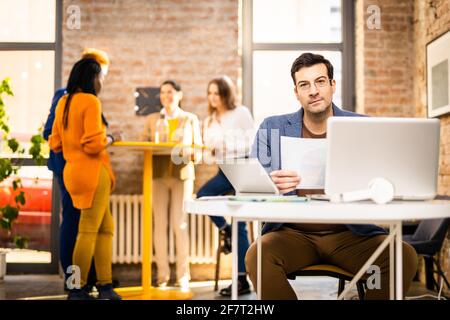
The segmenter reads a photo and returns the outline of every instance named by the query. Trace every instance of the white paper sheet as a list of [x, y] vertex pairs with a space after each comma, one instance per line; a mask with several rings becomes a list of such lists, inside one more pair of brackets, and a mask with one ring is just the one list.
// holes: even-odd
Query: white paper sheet
[[281, 168], [285, 170], [291, 170], [296, 171], [301, 178], [300, 184], [296, 187], [299, 189], [324, 189], [325, 183], [326, 146], [326, 139], [306, 139], [281, 136]]

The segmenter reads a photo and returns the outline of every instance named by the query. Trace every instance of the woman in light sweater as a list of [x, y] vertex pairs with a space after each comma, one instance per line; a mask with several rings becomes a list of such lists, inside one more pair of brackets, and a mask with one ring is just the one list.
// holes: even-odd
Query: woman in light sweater
[[[235, 99], [234, 86], [231, 80], [226, 76], [213, 79], [209, 82], [207, 91], [208, 97], [208, 111], [209, 115], [205, 120], [203, 124], [203, 137], [204, 145], [208, 147], [210, 151], [205, 153], [203, 158], [205, 162], [214, 162], [219, 163], [225, 161], [226, 158], [244, 158], [248, 156], [250, 152], [254, 134], [254, 123], [251, 115], [248, 109], [244, 106], [236, 106]], [[247, 231], [245, 222], [238, 223], [238, 274], [239, 272], [238, 294], [244, 294], [250, 292], [249, 284], [246, 277], [245, 260], [245, 255], [249, 245]], [[234, 192], [233, 187], [220, 169], [218, 173], [202, 187], [197, 193], [197, 197], [222, 195], [227, 193]], [[227, 254], [231, 251], [231, 227], [223, 217], [217, 216], [211, 216], [212, 221], [220, 230], [224, 243], [223, 252]], [[221, 290], [220, 294], [226, 296], [231, 296], [231, 286]]]

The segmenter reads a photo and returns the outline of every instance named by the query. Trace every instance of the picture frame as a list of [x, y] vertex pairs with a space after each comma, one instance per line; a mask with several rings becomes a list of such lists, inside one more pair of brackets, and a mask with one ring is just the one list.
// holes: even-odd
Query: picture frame
[[450, 113], [450, 33], [450, 29], [448, 31], [428, 43], [426, 47], [427, 88], [427, 105], [428, 117], [438, 117]]
[[159, 87], [138, 87], [135, 91], [135, 114], [138, 116], [146, 116], [150, 114], [155, 112], [159, 112], [162, 108], [159, 94], [160, 90]]

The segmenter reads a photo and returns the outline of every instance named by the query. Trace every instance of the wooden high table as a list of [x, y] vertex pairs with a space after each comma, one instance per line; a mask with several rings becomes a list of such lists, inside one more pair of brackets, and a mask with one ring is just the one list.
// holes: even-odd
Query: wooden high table
[[143, 176], [143, 182], [142, 235], [142, 275], [141, 286], [134, 287], [119, 288], [115, 290], [125, 299], [134, 300], [177, 300], [190, 299], [193, 295], [191, 291], [172, 288], [157, 288], [151, 286], [151, 281], [152, 275], [151, 271], [152, 261], [152, 191], [153, 155], [170, 155], [174, 147], [181, 148], [203, 148], [202, 146], [190, 145], [184, 145], [172, 142], [166, 143], [142, 142], [135, 142], [121, 141], [113, 143], [111, 147], [114, 149], [118, 148], [133, 151], [139, 151], [144, 153]]

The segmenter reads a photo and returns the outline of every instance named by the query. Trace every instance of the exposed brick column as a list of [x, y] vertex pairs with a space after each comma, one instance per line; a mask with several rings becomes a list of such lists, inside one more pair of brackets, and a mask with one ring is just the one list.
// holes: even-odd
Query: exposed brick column
[[[416, 116], [423, 117], [427, 117], [427, 97], [426, 64], [426, 44], [435, 39], [442, 34], [450, 30], [450, 0], [430, 1], [415, 0], [414, 28], [415, 48], [415, 57], [414, 90], [415, 112]], [[442, 194], [450, 195], [450, 114], [440, 116], [441, 126], [440, 161], [439, 169], [438, 192]], [[450, 234], [448, 233], [443, 245], [440, 256], [440, 261], [443, 271], [447, 273], [447, 279], [450, 279]], [[449, 296], [450, 290], [444, 285], [444, 293]]]
[[[357, 82], [357, 111], [372, 115], [394, 116], [405, 117], [414, 116], [413, 85], [413, 73], [414, 63], [412, 19], [413, 15], [413, 1], [409, 0], [392, 1], [388, 0], [358, 0], [356, 6]], [[380, 29], [369, 29], [367, 22], [371, 14], [366, 11], [371, 4], [380, 7], [381, 21]]]

